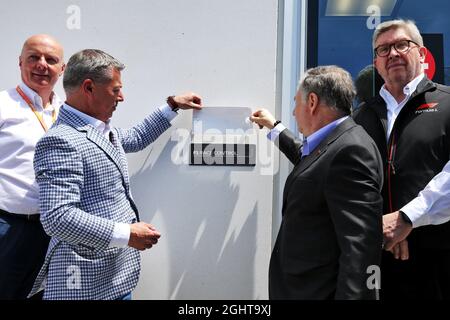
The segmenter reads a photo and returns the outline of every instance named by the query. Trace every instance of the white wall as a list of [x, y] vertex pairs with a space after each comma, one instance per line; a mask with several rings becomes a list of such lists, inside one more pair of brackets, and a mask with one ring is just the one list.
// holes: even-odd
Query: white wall
[[[275, 112], [276, 96], [278, 0], [94, 0], [42, 0], [34, 2], [23, 0], [7, 1], [1, 0], [0, 23], [0, 34], [2, 38], [0, 88], [5, 89], [15, 86], [19, 80], [18, 56], [24, 40], [34, 33], [49, 33], [61, 41], [65, 48], [66, 58], [82, 48], [98, 48], [104, 50], [125, 63], [127, 67], [122, 74], [125, 99], [113, 116], [113, 124], [126, 127], [135, 123], [163, 102], [168, 95], [191, 90], [202, 95], [206, 106], [264, 106]], [[135, 299], [267, 299], [267, 273], [272, 241], [272, 221], [273, 177], [265, 164], [259, 162], [256, 167], [195, 167], [173, 162], [177, 141], [170, 138], [183, 133], [180, 128], [191, 128], [192, 113], [188, 111], [181, 114], [174, 122], [174, 128], [165, 134], [153, 145], [141, 152], [128, 157], [133, 195], [140, 209], [142, 220], [152, 223], [163, 233], [158, 245], [142, 254], [143, 261], [140, 282], [134, 294]], [[258, 136], [258, 150], [266, 150], [265, 131]], [[67, 11], [71, 5], [80, 10], [79, 20], [75, 11]], [[67, 24], [75, 27], [80, 21], [80, 29], [68, 29]], [[55, 90], [63, 96], [60, 82]]]

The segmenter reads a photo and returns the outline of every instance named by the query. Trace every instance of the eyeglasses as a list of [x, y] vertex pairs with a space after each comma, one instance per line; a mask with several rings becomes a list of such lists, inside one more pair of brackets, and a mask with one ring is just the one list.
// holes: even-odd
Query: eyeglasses
[[417, 43], [411, 40], [401, 40], [392, 44], [381, 45], [374, 49], [375, 56], [376, 55], [380, 57], [384, 57], [388, 56], [391, 51], [391, 48], [394, 47], [397, 52], [400, 53], [404, 53], [408, 51], [411, 47], [410, 43], [417, 45], [415, 46], [419, 46]]

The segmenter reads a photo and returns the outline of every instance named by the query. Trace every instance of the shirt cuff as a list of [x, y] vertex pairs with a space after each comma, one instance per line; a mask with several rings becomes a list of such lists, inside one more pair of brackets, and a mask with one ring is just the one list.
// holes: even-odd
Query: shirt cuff
[[166, 105], [161, 106], [158, 108], [163, 114], [163, 115], [169, 122], [173, 120], [178, 114], [177, 112], [173, 111], [171, 107], [170, 106], [166, 104]]
[[287, 128], [281, 123], [280, 123], [272, 129], [267, 135], [268, 139], [272, 141], [272, 142], [275, 141], [281, 132]]
[[109, 247], [112, 247], [123, 248], [128, 246], [129, 238], [130, 238], [131, 230], [130, 225], [125, 223], [115, 223], [113, 232], [113, 236], [109, 245]]
[[421, 197], [417, 197], [400, 209], [403, 212], [408, 216], [412, 223], [413, 228], [415, 228], [426, 225], [430, 224], [429, 218], [426, 213], [428, 210], [428, 206]]

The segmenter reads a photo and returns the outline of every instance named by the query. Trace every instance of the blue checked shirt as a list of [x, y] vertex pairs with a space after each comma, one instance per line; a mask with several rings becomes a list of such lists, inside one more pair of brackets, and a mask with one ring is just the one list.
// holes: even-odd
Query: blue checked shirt
[[[111, 133], [110, 120], [104, 122], [88, 115], [74, 108], [67, 104], [64, 104], [64, 108], [78, 116], [82, 119], [87, 123], [92, 125], [96, 129], [100, 131], [105, 137], [105, 138], [110, 139], [110, 131]], [[129, 241], [130, 235], [130, 225], [126, 223], [115, 223], [112, 238], [109, 244], [109, 247], [114, 247], [123, 248], [127, 246]], [[167, 104], [158, 108], [162, 113], [165, 118], [169, 121], [173, 120], [177, 113], [173, 111]]]
[[157, 109], [137, 125], [129, 129], [111, 127], [109, 137], [83, 117], [72, 112], [66, 107], [62, 107], [56, 122], [36, 145], [34, 164], [39, 191], [41, 222], [46, 232], [51, 238], [45, 261], [37, 277], [30, 296], [45, 288], [43, 299], [80, 300], [114, 300], [132, 291], [138, 282], [140, 270], [140, 252], [132, 247], [110, 247], [116, 224], [130, 224], [139, 221], [138, 210], [131, 194], [127, 162], [125, 153], [136, 152], [145, 148], [171, 126], [162, 109]]

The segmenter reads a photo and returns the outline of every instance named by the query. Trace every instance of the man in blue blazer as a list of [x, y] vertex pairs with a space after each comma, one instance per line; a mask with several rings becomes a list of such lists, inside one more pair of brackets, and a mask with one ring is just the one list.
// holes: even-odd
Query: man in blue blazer
[[108, 54], [99, 50], [87, 49], [74, 54], [67, 63], [63, 84], [67, 98], [54, 125], [37, 144], [34, 160], [34, 167], [40, 194], [41, 222], [46, 232], [52, 237], [44, 264], [36, 280], [31, 295], [44, 288], [44, 299], [129, 299], [138, 281], [140, 269], [140, 255], [138, 250], [145, 250], [156, 244], [160, 235], [152, 225], [139, 221], [139, 214], [131, 194], [127, 163], [125, 153], [141, 151], [160, 136], [169, 126], [178, 109], [202, 108], [201, 97], [193, 93], [169, 97], [166, 105], [157, 109], [136, 126], [127, 130], [111, 127], [110, 119], [119, 102], [123, 102], [121, 75], [124, 65]]
[[281, 225], [271, 258], [269, 272], [269, 295], [271, 299], [377, 299], [376, 271], [380, 261], [382, 246], [382, 201], [380, 192], [383, 179], [383, 169], [380, 155], [374, 142], [365, 131], [350, 118], [352, 101], [355, 94], [351, 76], [344, 70], [335, 66], [325, 66], [308, 70], [297, 91], [294, 113], [298, 126], [304, 137], [303, 144], [265, 109], [254, 112], [251, 120], [271, 130], [268, 137], [279, 144], [279, 148], [295, 166], [287, 179], [284, 190]]

